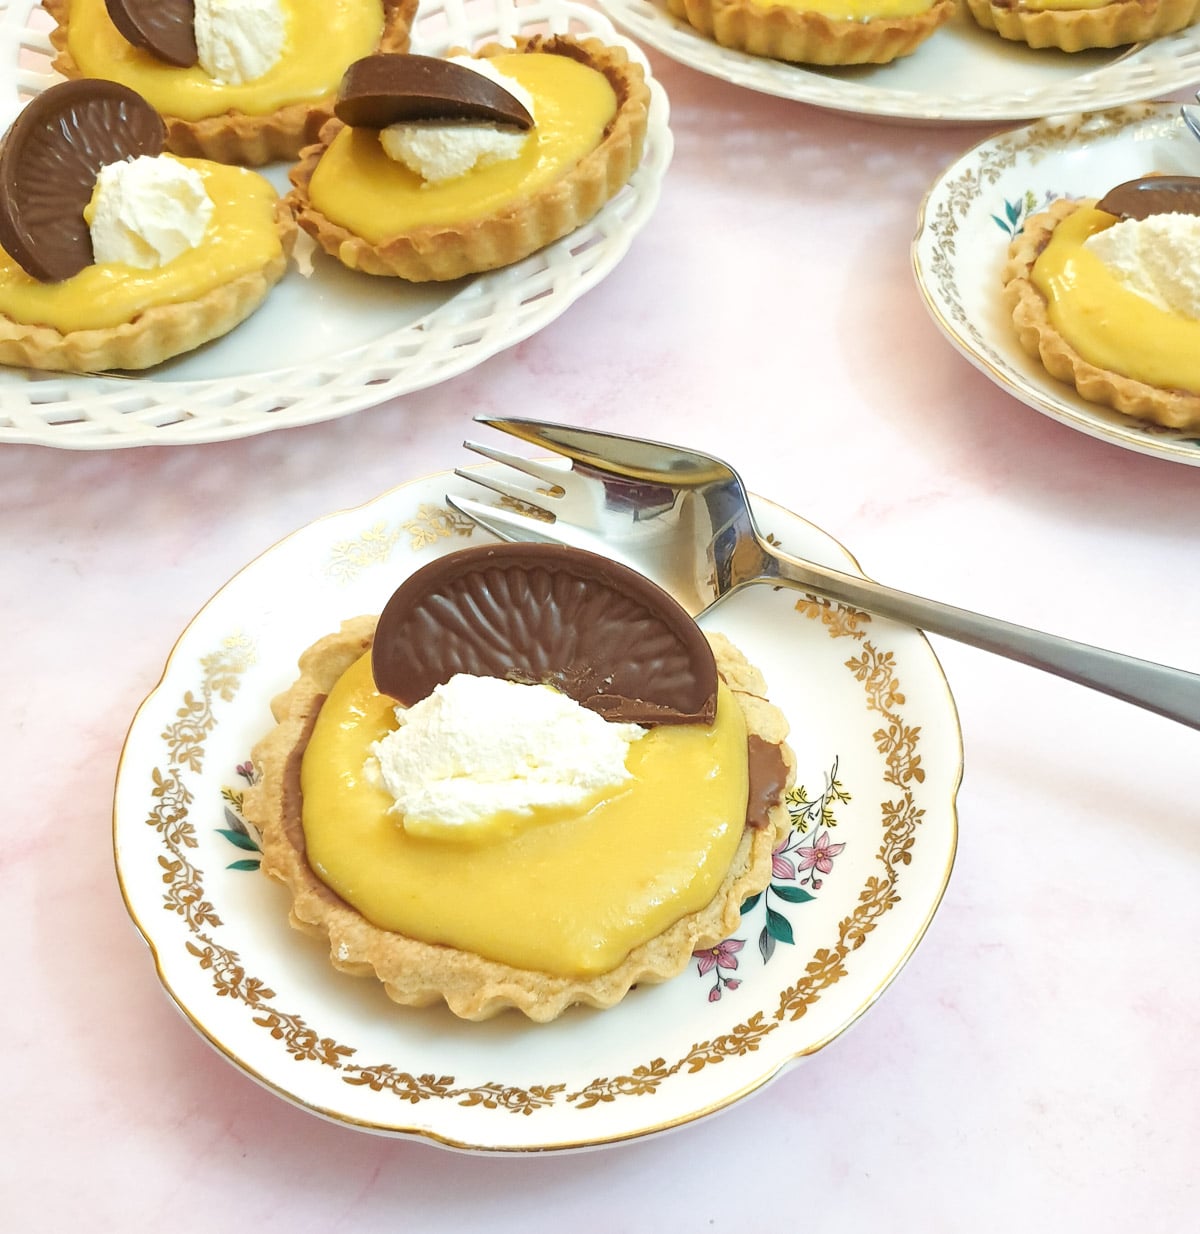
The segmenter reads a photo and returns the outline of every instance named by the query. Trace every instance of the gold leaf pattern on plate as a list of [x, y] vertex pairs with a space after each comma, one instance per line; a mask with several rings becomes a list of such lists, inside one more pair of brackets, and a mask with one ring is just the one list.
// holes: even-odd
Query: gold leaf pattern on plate
[[[256, 660], [252, 643], [238, 634], [226, 639], [216, 652], [198, 656], [199, 684], [185, 682], [158, 737], [166, 754], [149, 768], [151, 809], [143, 818], [154, 831], [155, 856], [163, 887], [161, 907], [184, 921], [186, 954], [209, 977], [215, 997], [246, 1007], [247, 1021], [268, 1034], [291, 1060], [333, 1070], [345, 1084], [387, 1094], [408, 1105], [449, 1103], [529, 1117], [551, 1109], [585, 1110], [658, 1093], [676, 1077], [696, 1075], [730, 1060], [752, 1055], [786, 1021], [799, 1019], [848, 973], [851, 955], [865, 945], [884, 914], [900, 902], [900, 870], [909, 864], [924, 811], [915, 804], [911, 788], [925, 778], [920, 755], [921, 726], [906, 722], [896, 655], [868, 639], [872, 623], [869, 614], [807, 597], [794, 606], [801, 618], [817, 624], [830, 640], [848, 639], [854, 650], [841, 666], [863, 689], [866, 711], [881, 718], [871, 738], [883, 761], [881, 782], [896, 789], [877, 805], [882, 838], [852, 912], [794, 968], [802, 976], [778, 994], [775, 1008], [747, 1008], [746, 1019], [710, 1039], [700, 1040], [675, 1059], [657, 1055], [576, 1087], [561, 1080], [464, 1082], [458, 1075], [415, 1074], [387, 1061], [358, 1062], [361, 1046], [336, 1040], [295, 1011], [285, 1010], [270, 983], [247, 972], [238, 952], [219, 941], [223, 920], [206, 891], [195, 851], [199, 845], [189, 813], [194, 798], [187, 780], [202, 770], [219, 703], [233, 703], [246, 669]], [[355, 537], [338, 542], [331, 559], [351, 571], [383, 563], [402, 536], [388, 526], [408, 532], [412, 551], [474, 532], [474, 524], [446, 508], [424, 502], [409, 518], [375, 521]]]
[[[204, 675], [199, 695], [188, 692], [178, 713], [181, 721], [164, 732], [171, 764], [166, 774], [155, 771], [155, 791], [162, 803], [150, 818], [175, 860], [163, 863], [170, 907], [185, 914], [198, 939], [187, 947], [213, 975], [215, 991], [261, 1011], [252, 1021], [270, 1032], [294, 1058], [342, 1069], [344, 1082], [390, 1092], [403, 1101], [448, 1100], [529, 1114], [564, 1099], [582, 1110], [620, 1098], [651, 1094], [680, 1070], [691, 1074], [752, 1051], [785, 1017], [800, 1018], [825, 990], [846, 974], [845, 957], [864, 943], [879, 916], [897, 903], [897, 866], [905, 864], [921, 814], [906, 788], [900, 802], [881, 803], [886, 832], [878, 857], [886, 874], [868, 879], [854, 914], [841, 923], [837, 944], [817, 949], [805, 968], [806, 977], [783, 992], [772, 1022], [759, 1011], [724, 1035], [694, 1045], [689, 1052], [670, 1065], [660, 1058], [633, 1068], [628, 1075], [595, 1078], [584, 1089], [567, 1094], [565, 1083], [542, 1084], [529, 1089], [493, 1084], [456, 1088], [455, 1077], [414, 1076], [385, 1063], [344, 1065], [356, 1049], [319, 1036], [301, 1017], [267, 1005], [276, 995], [260, 980], [247, 977], [237, 957], [199, 929], [221, 923], [205, 900], [199, 872], [181, 856], [182, 848], [195, 843], [185, 812], [190, 799], [177, 774], [181, 765], [199, 771], [206, 737], [216, 723], [211, 710], [214, 694], [229, 702], [247, 661], [215, 655], [202, 660]], [[905, 701], [894, 673], [894, 655], [861, 641], [861, 654], [844, 663], [866, 691], [868, 709], [880, 712], [888, 723], [874, 735], [887, 764], [886, 779], [902, 788], [911, 780], [923, 778], [916, 750], [920, 729], [906, 726], [894, 709]], [[830, 637], [864, 640], [870, 615], [809, 596], [795, 605], [802, 616], [823, 623]], [[443, 520], [430, 506], [421, 506], [415, 518], [402, 525], [414, 532], [414, 545], [459, 532], [452, 511]], [[354, 543], [392, 543], [378, 522]]]

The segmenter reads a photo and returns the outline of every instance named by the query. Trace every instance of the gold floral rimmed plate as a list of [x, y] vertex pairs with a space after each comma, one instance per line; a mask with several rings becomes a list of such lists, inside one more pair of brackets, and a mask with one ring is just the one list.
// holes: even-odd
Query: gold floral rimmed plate
[[1001, 276], [1011, 238], [1022, 229], [1026, 218], [1057, 197], [1100, 197], [1122, 182], [1156, 172], [1200, 176], [1200, 145], [1187, 129], [1176, 104], [1141, 104], [1132, 107], [1049, 119], [993, 137], [973, 147], [942, 172], [931, 187], [922, 206], [911, 254], [916, 283], [936, 324], [959, 351], [996, 384], [1032, 408], [1075, 429], [1124, 448], [1196, 466], [1200, 464], [1200, 437], [1193, 431], [1170, 429], [1130, 417], [1084, 399], [1073, 387], [1056, 379], [1021, 348], [1010, 316], [1001, 300]]
[[[406, 575], [432, 558], [487, 538], [443, 500], [470, 487], [447, 473], [405, 484], [359, 508], [331, 515], [296, 532], [238, 573], [183, 632], [155, 689], [135, 715], [121, 758], [114, 805], [114, 860], [127, 908], [151, 948], [159, 979], [191, 1023], [239, 1069], [299, 1106], [352, 1126], [481, 1152], [536, 1151], [597, 1146], [659, 1131], [699, 1118], [745, 1096], [836, 1037], [874, 1002], [921, 940], [948, 883], [957, 836], [955, 799], [962, 768], [961, 735], [948, 686], [928, 642], [916, 631], [763, 585], [734, 597], [704, 621], [729, 635], [766, 674], [771, 696], [791, 721], [799, 778], [789, 803], [794, 827], [775, 855], [773, 882], [747, 910], [738, 934], [695, 957], [687, 972], [665, 985], [638, 988], [611, 1011], [576, 1008], [549, 1025], [534, 1025], [515, 1012], [478, 1025], [456, 1020], [445, 1008], [405, 1009], [391, 1003], [377, 984], [333, 970], [322, 944], [289, 928], [286, 892], [260, 874], [255, 839], [239, 815], [242, 792], [255, 775], [248, 752], [271, 723], [269, 700], [293, 681], [299, 652], [350, 615], [377, 612]], [[764, 530], [789, 549], [853, 570], [850, 556], [819, 529], [777, 506], [754, 500]]]

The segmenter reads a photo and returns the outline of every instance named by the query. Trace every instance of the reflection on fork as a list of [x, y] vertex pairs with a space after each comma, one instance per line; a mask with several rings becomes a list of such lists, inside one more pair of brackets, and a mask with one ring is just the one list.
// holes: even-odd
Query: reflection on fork
[[[1180, 109], [1181, 116], [1186, 126], [1195, 137], [1200, 141], [1200, 106], [1184, 104]], [[1196, 98], [1200, 104], [1200, 91], [1197, 91]]]
[[741, 477], [721, 459], [665, 443], [525, 419], [478, 417], [480, 422], [560, 455], [556, 460], [531, 460], [476, 443], [463, 443], [477, 453], [534, 479], [534, 487], [490, 473], [458, 471], [457, 476], [495, 491], [511, 503], [506, 509], [448, 495], [448, 503], [502, 539], [570, 544], [617, 559], [655, 580], [695, 616], [747, 586], [761, 582], [787, 586], [959, 641], [1050, 672], [1200, 730], [1200, 676], [1086, 645], [914, 595], [784, 553], [759, 534]]

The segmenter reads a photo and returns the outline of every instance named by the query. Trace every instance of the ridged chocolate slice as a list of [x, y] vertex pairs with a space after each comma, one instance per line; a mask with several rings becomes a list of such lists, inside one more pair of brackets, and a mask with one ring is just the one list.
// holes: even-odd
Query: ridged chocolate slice
[[90, 231], [82, 214], [92, 195], [100, 167], [138, 155], [159, 155], [164, 147], [165, 127], [157, 112], [137, 93], [117, 83], [99, 79], [79, 79], [58, 83], [33, 99], [17, 116], [0, 147], [0, 246], [33, 277], [46, 282], [69, 278], [93, 262]]
[[145, 50], [159, 60], [178, 67], [189, 67], [197, 63], [198, 55], [194, 29], [195, 15], [194, 0], [105, 0], [109, 16], [117, 30], [129, 43]]
[[692, 619], [669, 595], [640, 574], [596, 554], [549, 544], [509, 544], [465, 549], [423, 566], [395, 591], [378, 620], [373, 649], [373, 673], [378, 690], [411, 706], [458, 672], [552, 686], [606, 718], [644, 724], [711, 723], [716, 712], [717, 675], [712, 649]]
[[533, 118], [517, 98], [491, 79], [460, 64], [434, 57], [404, 54], [374, 54], [352, 63], [343, 76], [334, 110], [337, 117], [350, 126], [381, 129], [395, 123], [418, 120], [490, 121], [526, 130], [533, 126]]
[[1109, 191], [1096, 208], [1123, 218], [1141, 220], [1157, 214], [1176, 213], [1200, 215], [1200, 177], [1152, 175], [1122, 183]]

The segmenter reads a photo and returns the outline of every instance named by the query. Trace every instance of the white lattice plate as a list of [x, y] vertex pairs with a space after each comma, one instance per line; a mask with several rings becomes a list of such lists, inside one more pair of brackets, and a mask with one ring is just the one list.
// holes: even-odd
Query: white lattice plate
[[1200, 29], [1195, 28], [1130, 48], [1069, 54], [1011, 43], [977, 27], [964, 7], [911, 55], [887, 65], [832, 68], [793, 65], [723, 48], [668, 12], [664, 0], [597, 0], [601, 8], [625, 31], [673, 59], [712, 76], [753, 90], [835, 110], [906, 121], [977, 123], [1026, 119], [1112, 106], [1152, 98], [1200, 79]]
[[[648, 1134], [699, 1118], [745, 1096], [838, 1035], [875, 1001], [919, 943], [947, 885], [956, 845], [955, 798], [963, 760], [956, 710], [939, 664], [921, 633], [764, 586], [738, 594], [705, 622], [731, 636], [768, 678], [771, 697], [789, 717], [799, 766], [793, 831], [777, 857], [774, 881], [733, 936], [665, 985], [640, 987], [609, 1011], [574, 1008], [549, 1025], [534, 1025], [514, 1011], [480, 1025], [458, 1021], [443, 1007], [414, 1010], [392, 1005], [378, 984], [333, 970], [322, 943], [288, 928], [286, 892], [256, 871], [256, 851], [236, 812], [252, 745], [271, 723], [268, 701], [294, 679], [299, 652], [348, 616], [378, 611], [399, 582], [429, 559], [487, 537], [444, 505], [444, 494], [471, 488], [447, 472], [415, 482], [299, 530], [237, 574], [184, 631], [157, 686], [133, 719], [119, 768], [114, 811], [114, 858], [128, 909], [152, 949], [160, 981], [188, 1019], [232, 1063], [273, 1091], [307, 1109], [356, 1127], [493, 1153], [589, 1147]], [[754, 501], [760, 524], [789, 550], [853, 570], [850, 556], [817, 528], [775, 505]]]
[[1200, 466], [1200, 441], [1195, 434], [1164, 428], [1128, 417], [1082, 399], [1073, 388], [1051, 376], [1019, 346], [1011, 319], [1000, 300], [1001, 272], [1012, 236], [1026, 218], [1055, 197], [1100, 197], [1117, 184], [1155, 171], [1200, 176], [1200, 145], [1183, 124], [1177, 105], [1149, 104], [1039, 123], [981, 142], [951, 165], [936, 179], [923, 204], [911, 253], [915, 277], [929, 312], [950, 342], [995, 383], [1031, 407], [1075, 429], [1125, 448]]
[[[513, 266], [452, 284], [420, 285], [356, 274], [317, 252], [311, 279], [292, 268], [255, 315], [224, 338], [136, 377], [59, 375], [0, 368], [0, 440], [85, 449], [225, 440], [338, 417], [451, 378], [545, 327], [614, 268], [656, 205], [672, 149], [666, 94], [652, 78], [641, 50], [620, 36], [600, 13], [567, 0], [474, 0], [423, 0], [413, 32], [413, 51], [439, 55], [453, 45], [473, 46], [537, 29], [590, 35], [624, 46], [646, 70], [653, 98], [645, 154], [629, 183], [595, 218], [571, 235]], [[50, 84], [46, 14], [30, 0], [0, 0], [0, 129], [10, 122], [23, 99]], [[287, 189], [285, 166], [266, 171], [278, 189]]]

